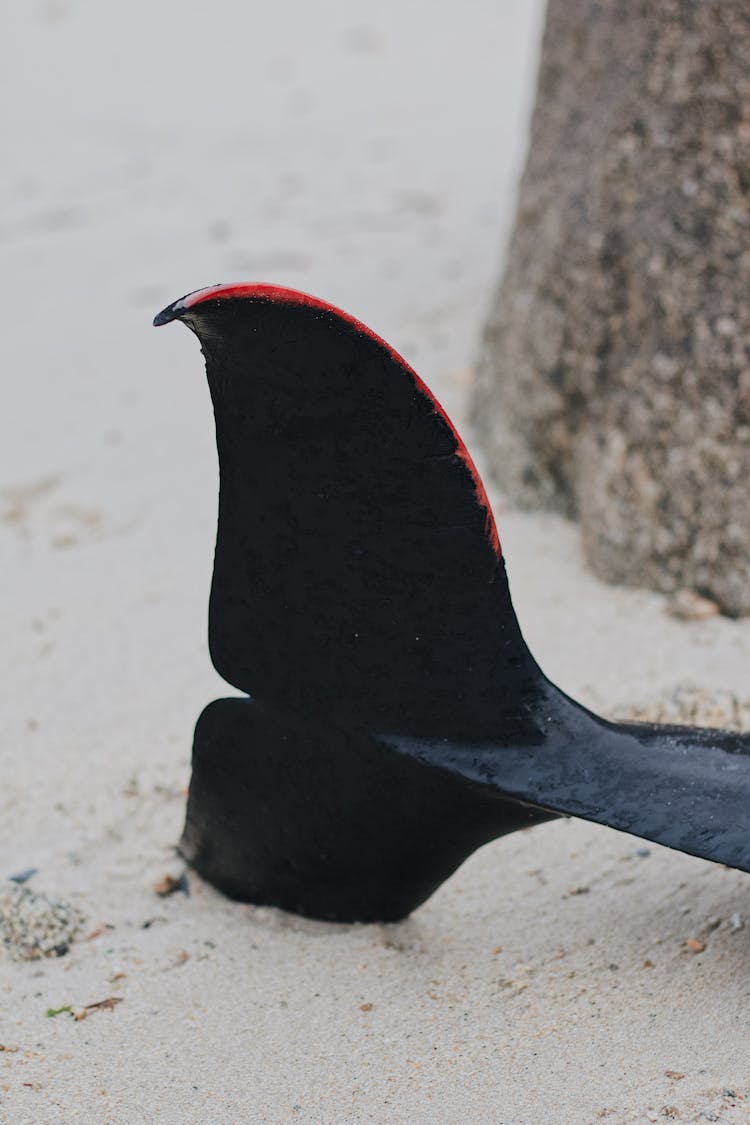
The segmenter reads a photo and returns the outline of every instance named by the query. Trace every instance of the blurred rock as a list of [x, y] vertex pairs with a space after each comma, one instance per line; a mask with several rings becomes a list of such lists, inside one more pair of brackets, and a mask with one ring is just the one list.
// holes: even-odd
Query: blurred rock
[[34, 960], [46, 957], [58, 957], [66, 954], [71, 943], [80, 932], [84, 921], [82, 912], [74, 905], [33, 891], [28, 888], [9, 882], [0, 884], [0, 951], [15, 960]]
[[750, 697], [740, 696], [728, 690], [710, 690], [693, 683], [677, 683], [675, 687], [652, 698], [615, 706], [612, 710], [612, 717], [617, 721], [628, 721], [696, 726], [745, 731], [750, 730]]
[[530, 149], [505, 276], [486, 335], [473, 412], [498, 482], [510, 497], [525, 506], [547, 506], [581, 518], [586, 558], [604, 579], [670, 591], [688, 587], [716, 601], [727, 614], [750, 614], [750, 9], [738, 0], [620, 4], [612, 0], [550, 0]]

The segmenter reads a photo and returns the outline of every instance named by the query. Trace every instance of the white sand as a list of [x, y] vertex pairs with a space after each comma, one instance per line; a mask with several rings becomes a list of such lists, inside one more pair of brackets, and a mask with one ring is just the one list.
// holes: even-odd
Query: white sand
[[[60, 959], [0, 964], [0, 1121], [20, 1123], [389, 1123], [661, 1121], [747, 1122], [750, 1103], [750, 883], [747, 876], [657, 848], [638, 857], [639, 840], [579, 822], [558, 822], [496, 842], [475, 855], [414, 917], [399, 926], [329, 926], [228, 902], [191, 875], [189, 896], [156, 897], [153, 881], [180, 868], [172, 850], [181, 828], [193, 722], [205, 702], [228, 691], [208, 663], [205, 623], [215, 517], [216, 468], [209, 404], [196, 343], [183, 329], [152, 331], [150, 316], [184, 291], [219, 280], [268, 280], [312, 290], [368, 321], [414, 362], [453, 413], [461, 417], [480, 326], [493, 284], [522, 156], [541, 16], [540, 0], [385, 1], [362, 13], [346, 2], [97, 4], [93, 0], [33, 0], [4, 19], [5, 144], [1, 177], [3, 430], [0, 445], [2, 756], [0, 876], [37, 866], [29, 887], [80, 906], [97, 937], [78, 941]], [[550, 517], [510, 515], [496, 506], [521, 624], [547, 672], [586, 702], [607, 712], [643, 702], [657, 710], [680, 682], [700, 686], [705, 700], [746, 697], [750, 623], [681, 624], [666, 617], [659, 596], [602, 587], [582, 567], [575, 529]], [[81, 1008], [111, 996], [123, 997], [114, 1009], [47, 1018], [47, 1008]], [[702, 954], [685, 949], [689, 937], [706, 943]]]

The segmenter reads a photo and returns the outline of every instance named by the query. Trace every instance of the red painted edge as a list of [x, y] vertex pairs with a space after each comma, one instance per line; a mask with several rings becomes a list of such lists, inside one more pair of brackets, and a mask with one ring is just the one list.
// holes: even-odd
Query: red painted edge
[[399, 353], [365, 324], [336, 306], [308, 294], [276, 285], [257, 283], [215, 285], [194, 291], [174, 303], [171, 308], [177, 316], [184, 310], [191, 309], [205, 301], [240, 298], [253, 299], [264, 299], [280, 303], [300, 305], [333, 314], [359, 332], [377, 343], [409, 374], [419, 391], [427, 398], [434, 410], [447, 424], [457, 443], [456, 454], [470, 472], [474, 484], [476, 499], [486, 513], [485, 530], [491, 546], [498, 557], [503, 554], [495, 521], [485, 488], [469, 451], [449, 417], [437, 399], [420, 377]]

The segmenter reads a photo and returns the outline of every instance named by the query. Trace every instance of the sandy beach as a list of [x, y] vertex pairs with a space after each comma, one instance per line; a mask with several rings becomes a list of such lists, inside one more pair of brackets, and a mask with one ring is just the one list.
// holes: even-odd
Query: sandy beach
[[[183, 328], [152, 330], [152, 315], [183, 292], [220, 280], [264, 280], [315, 292], [366, 321], [414, 364], [465, 432], [472, 366], [510, 224], [525, 147], [543, 13], [541, 2], [472, 0], [466, 7], [410, 0], [360, 10], [336, 0], [311, 5], [174, 2], [108, 7], [89, 0], [42, 0], [14, 10], [5, 27], [5, 160], [0, 178], [4, 399], [0, 467], [2, 741], [0, 745], [0, 1121], [13, 1125], [286, 1123], [414, 1125], [750, 1121], [750, 881], [746, 875], [578, 821], [560, 820], [507, 837], [478, 851], [415, 915], [399, 925], [334, 926], [228, 901], [190, 872], [171, 895], [154, 888], [185, 871], [174, 850], [183, 821], [193, 725], [206, 702], [231, 693], [208, 661], [206, 617], [216, 519], [217, 468], [209, 398], [197, 343]], [[750, 621], [676, 621], [659, 594], [602, 586], [583, 565], [576, 526], [550, 515], [515, 513], [491, 493], [521, 628], [546, 673], [572, 695], [605, 714], [750, 726]], [[36, 933], [52, 955], [29, 960], [28, 933]]]

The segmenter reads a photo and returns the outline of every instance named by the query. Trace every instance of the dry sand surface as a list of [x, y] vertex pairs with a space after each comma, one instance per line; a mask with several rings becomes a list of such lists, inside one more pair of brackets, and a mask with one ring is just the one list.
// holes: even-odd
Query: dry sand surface
[[[172, 1123], [541, 1123], [750, 1121], [750, 881], [747, 876], [579, 822], [560, 820], [482, 848], [412, 919], [392, 926], [330, 926], [227, 901], [195, 877], [164, 898], [153, 887], [163, 876], [183, 873], [173, 847], [181, 829], [193, 721], [206, 701], [228, 692], [208, 661], [205, 621], [218, 480], [209, 406], [197, 344], [183, 329], [151, 331], [152, 313], [184, 291], [218, 280], [269, 280], [317, 292], [368, 321], [411, 360], [460, 419], [523, 153], [542, 10], [539, 0], [347, 3], [134, 2], [115, 6], [87, 0], [32, 0], [7, 12], [3, 30], [4, 146], [1, 193], [3, 403], [0, 466], [2, 756], [0, 876], [38, 869], [22, 889], [0, 890], [0, 1120], [14, 1125]], [[513, 515], [494, 497], [519, 616], [535, 654], [560, 685], [602, 711], [741, 722], [748, 718], [750, 623], [674, 621], [657, 595], [602, 587], [582, 567], [575, 528], [551, 517]], [[51, 957], [15, 960], [32, 931]]]

